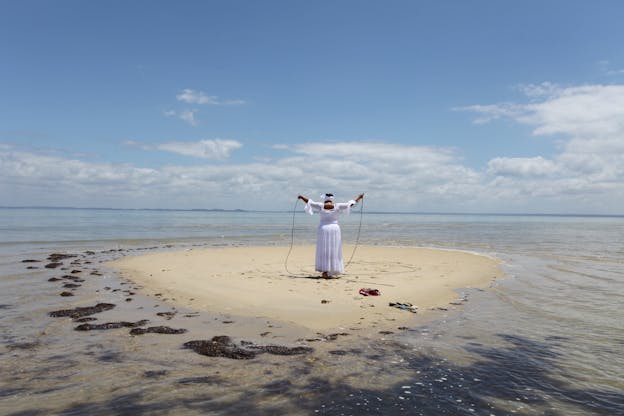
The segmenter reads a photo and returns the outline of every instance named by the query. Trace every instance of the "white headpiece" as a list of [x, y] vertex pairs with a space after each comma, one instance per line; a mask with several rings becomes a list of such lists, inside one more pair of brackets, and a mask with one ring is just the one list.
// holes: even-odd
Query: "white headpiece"
[[333, 203], [334, 195], [330, 193], [324, 193], [326, 194], [322, 194], [321, 197], [323, 200], [324, 201], [332, 201]]

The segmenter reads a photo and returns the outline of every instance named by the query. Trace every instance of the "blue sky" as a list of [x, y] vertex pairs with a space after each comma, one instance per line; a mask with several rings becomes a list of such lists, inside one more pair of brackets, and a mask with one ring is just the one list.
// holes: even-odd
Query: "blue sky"
[[403, 211], [490, 212], [624, 213], [624, 24], [624, 4], [618, 1], [468, 1], [182, 1], [24, 1], [0, 1], [0, 205], [104, 206], [108, 207], [289, 209], [299, 192], [312, 197], [327, 191], [346, 199], [366, 191], [370, 209]]

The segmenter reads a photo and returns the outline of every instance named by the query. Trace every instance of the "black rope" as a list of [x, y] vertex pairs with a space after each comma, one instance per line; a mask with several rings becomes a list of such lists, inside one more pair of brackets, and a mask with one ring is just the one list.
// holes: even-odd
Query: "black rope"
[[291, 233], [291, 241], [289, 250], [284, 263], [284, 266], [287, 273], [292, 275], [293, 273], [289, 271], [287, 263], [290, 255], [293, 248], [294, 243], [295, 221], [296, 208], [299, 200], [299, 198], [298, 197], [293, 208], [292, 222]]
[[344, 267], [345, 269], [350, 266], [352, 260], [355, 254], [357, 248], [359, 244], [360, 234], [361, 229], [362, 225], [363, 214], [364, 202], [364, 198], [362, 198], [361, 201], [360, 213], [360, 217], [357, 235], [356, 241], [350, 258], [346, 265]]

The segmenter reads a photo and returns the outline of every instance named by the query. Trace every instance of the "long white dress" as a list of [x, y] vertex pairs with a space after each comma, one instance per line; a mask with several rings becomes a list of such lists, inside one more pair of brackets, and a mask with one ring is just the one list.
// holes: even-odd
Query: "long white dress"
[[337, 203], [332, 210], [328, 210], [324, 209], [324, 203], [316, 202], [309, 200], [305, 206], [305, 212], [311, 215], [318, 212], [320, 215], [320, 223], [317, 230], [317, 237], [315, 261], [315, 270], [321, 272], [327, 272], [328, 275], [333, 276], [344, 272], [341, 237], [341, 231], [337, 221], [340, 214], [349, 214], [351, 206], [357, 204], [354, 200], [344, 203]]

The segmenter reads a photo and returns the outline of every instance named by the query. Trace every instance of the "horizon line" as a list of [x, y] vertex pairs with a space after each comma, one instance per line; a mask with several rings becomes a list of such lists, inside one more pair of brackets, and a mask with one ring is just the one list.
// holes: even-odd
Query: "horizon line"
[[[64, 209], [69, 210], [96, 210], [119, 211], [171, 211], [194, 212], [245, 212], [249, 213], [254, 212], [277, 213], [292, 212], [292, 210], [252, 210], [236, 208], [234, 209], [212, 208], [124, 208], [102, 207], [81, 207], [59, 206], [0, 206], [0, 209], [39, 209], [60, 210]], [[424, 215], [446, 215], [451, 216], [455, 215], [498, 216], [540, 216], [563, 217], [614, 217], [612, 218], [624, 217], [624, 214], [617, 214], [559, 213], [529, 213], [513, 212], [509, 213], [499, 212], [448, 212], [426, 211], [365, 211], [366, 214], [401, 214]]]

